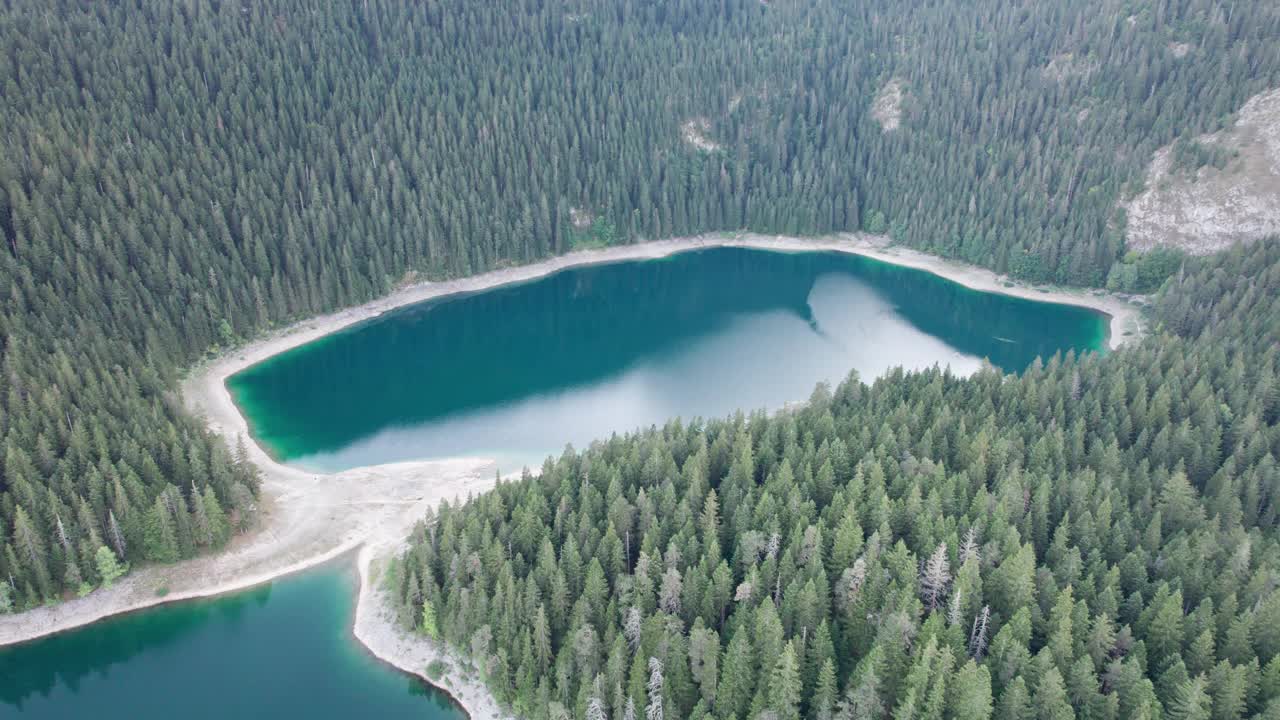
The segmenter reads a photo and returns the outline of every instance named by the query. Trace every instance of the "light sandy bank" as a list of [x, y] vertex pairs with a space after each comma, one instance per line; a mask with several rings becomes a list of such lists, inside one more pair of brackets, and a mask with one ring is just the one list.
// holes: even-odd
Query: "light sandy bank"
[[108, 589], [99, 589], [88, 596], [14, 615], [0, 615], [0, 647], [75, 628], [112, 615], [181, 600], [217, 595], [245, 589], [331, 560], [371, 541], [397, 532], [402, 539], [428, 508], [446, 499], [482, 493], [494, 486], [493, 464], [482, 460], [463, 459], [434, 462], [412, 462], [361, 468], [330, 476], [307, 475], [285, 480], [270, 471], [264, 475], [262, 516], [257, 529], [234, 540], [224, 552], [169, 565], [145, 567], [130, 573]]
[[[408, 672], [422, 676], [430, 659], [429, 648], [415, 648], [426, 641], [395, 643], [400, 631], [393, 627], [390, 603], [367, 582], [373, 547], [390, 556], [428, 509], [446, 500], [482, 493], [493, 487], [496, 469], [488, 460], [460, 459], [442, 461], [400, 463], [359, 468], [332, 475], [315, 475], [272, 463], [263, 465], [262, 516], [258, 529], [236, 540], [222, 553], [166, 566], [150, 566], [131, 573], [108, 589], [100, 589], [85, 597], [15, 615], [0, 615], [0, 646], [72, 629], [110, 616], [180, 600], [207, 597], [241, 590], [314, 566], [361, 547], [357, 560], [363, 584], [357, 609], [356, 634], [376, 656]], [[441, 684], [474, 719], [498, 717], [496, 705], [478, 680], [459, 676]]]
[[[144, 568], [87, 597], [0, 618], [0, 647], [81, 626], [109, 616], [173, 601], [232, 592], [319, 564], [362, 545], [358, 560], [362, 581], [354, 633], [377, 657], [420, 677], [440, 649], [397, 630], [387, 598], [370, 578], [402, 544], [414, 522], [441, 501], [484, 492], [493, 486], [497, 468], [488, 459], [466, 458], [362, 467], [334, 474], [316, 474], [277, 462], [257, 442], [246, 443], [251, 458], [263, 473], [262, 508], [258, 530], [236, 540], [225, 552], [168, 566]], [[650, 242], [580, 252], [458, 280], [415, 284], [370, 303], [299, 323], [269, 335], [194, 369], [181, 388], [186, 405], [232, 446], [250, 433], [226, 386], [227, 377], [272, 356], [399, 307], [439, 297], [533, 280], [570, 267], [662, 257], [702, 248], [736, 246], [790, 252], [833, 251], [857, 254], [929, 272], [970, 288], [1036, 300], [1084, 306], [1110, 315], [1111, 348], [1141, 335], [1139, 307], [1123, 298], [1099, 292], [1033, 288], [1014, 283], [989, 271], [888, 245], [886, 237], [843, 235], [812, 239], [728, 233]], [[496, 704], [477, 679], [463, 677], [451, 658], [452, 673], [440, 680], [428, 680], [452, 693], [473, 718], [499, 717]]]
[[1145, 332], [1141, 313], [1143, 298], [1120, 295], [1097, 289], [1083, 289], [1028, 285], [987, 269], [943, 258], [900, 246], [893, 246], [887, 237], [862, 234], [845, 234], [813, 239], [743, 233], [724, 236], [709, 236], [705, 239], [710, 245], [739, 246], [790, 252], [831, 251], [865, 256], [891, 264], [921, 270], [974, 290], [999, 294], [1036, 301], [1072, 305], [1091, 309], [1109, 316], [1109, 349], [1116, 349], [1129, 342], [1139, 340]]
[[[497, 270], [466, 278], [441, 282], [425, 282], [409, 286], [372, 302], [302, 322], [268, 336], [200, 368], [183, 387], [190, 404], [207, 414], [211, 424], [231, 436], [248, 435], [247, 425], [225, 388], [226, 377], [279, 353], [404, 306], [454, 294], [476, 292], [510, 284], [531, 281], [568, 268], [625, 261], [662, 258], [682, 252], [715, 247], [745, 247], [786, 252], [831, 251], [860, 255], [902, 266], [922, 270], [972, 289], [1028, 299], [1087, 307], [1111, 316], [1111, 348], [1141, 336], [1140, 306], [1124, 297], [1096, 290], [1031, 287], [985, 269], [890, 245], [887, 237], [858, 234], [844, 234], [818, 238], [802, 238], [744, 233], [716, 233], [700, 236], [653, 241], [566, 254], [532, 264]], [[266, 456], [255, 444], [252, 449]]]
[[[430, 641], [423, 636], [407, 632], [395, 622], [395, 611], [392, 600], [382, 588], [381, 575], [389, 559], [398, 549], [402, 540], [390, 545], [367, 545], [362, 548], [357, 559], [361, 582], [353, 634], [374, 656], [406, 672], [415, 675], [449, 694], [473, 720], [488, 719], [505, 720], [514, 717], [502, 709], [474, 670], [465, 670], [463, 659], [438, 643]], [[447, 669], [441, 675], [434, 678], [427, 674], [427, 668], [435, 661], [441, 661]]]

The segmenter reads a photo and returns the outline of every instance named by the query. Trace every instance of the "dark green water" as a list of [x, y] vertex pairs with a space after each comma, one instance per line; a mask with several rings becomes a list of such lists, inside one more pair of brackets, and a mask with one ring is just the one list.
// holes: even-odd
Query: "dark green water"
[[413, 718], [419, 720], [460, 720], [466, 716], [442, 694], [366, 655], [350, 634], [357, 577], [348, 564], [327, 566], [225, 598], [181, 603], [107, 620], [79, 630], [11, 648], [0, 648], [0, 718], [114, 719], [143, 720], [166, 718], [225, 720], [233, 718], [343, 718]]
[[939, 364], [970, 373], [985, 358], [1010, 373], [1061, 350], [1096, 350], [1106, 345], [1107, 317], [1089, 310], [973, 291], [926, 273], [836, 252], [791, 254], [722, 247], [655, 260], [571, 269], [534, 282], [410, 306], [282, 354], [233, 376], [228, 383], [256, 438], [281, 459], [324, 471], [385, 462], [467, 455], [496, 457], [506, 470], [591, 439], [679, 417], [711, 417], [808, 398], [817, 381], [838, 381], [855, 369], [868, 380], [895, 366], [921, 368]]

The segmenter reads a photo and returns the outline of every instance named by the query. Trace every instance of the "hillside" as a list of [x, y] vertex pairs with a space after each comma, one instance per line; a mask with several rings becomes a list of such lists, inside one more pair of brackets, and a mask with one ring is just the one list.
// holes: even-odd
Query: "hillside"
[[[104, 580], [97, 550], [105, 545], [120, 563], [164, 562], [220, 547], [256, 510], [254, 472], [172, 399], [177, 377], [192, 363], [283, 323], [370, 300], [410, 277], [458, 276], [565, 252], [573, 247], [741, 228], [798, 235], [862, 229], [891, 233], [897, 242], [1038, 281], [1100, 285], [1123, 250], [1114, 208], [1143, 175], [1153, 152], [1180, 137], [1212, 132], [1247, 99], [1280, 83], [1280, 9], [1272, 2], [1145, 1], [953, 2], [618, 2], [327, 3], [310, 0], [93, 3], [17, 0], [0, 9], [0, 236], [0, 321], [4, 371], [0, 376], [0, 574], [19, 609], [90, 589]], [[893, 132], [884, 132], [871, 107], [891, 80], [903, 89]]]
[[1193, 254], [1210, 254], [1238, 242], [1252, 242], [1280, 232], [1280, 89], [1254, 96], [1239, 110], [1228, 128], [1192, 139], [1183, 138], [1156, 152], [1146, 180], [1146, 189], [1127, 206], [1127, 246], [1141, 252], [1158, 247], [1172, 247]]
[[667, 424], [549, 459], [540, 472], [424, 518], [391, 580], [405, 627], [456, 647], [520, 718], [649, 718], [966, 719], [1273, 718], [1280, 709], [1280, 266], [1280, 243], [1274, 239], [1194, 263], [1164, 287], [1153, 309], [1162, 332], [1113, 355], [1058, 358], [1013, 377], [989, 371], [961, 380], [940, 371], [891, 375], [867, 385], [852, 377], [835, 389], [821, 386], [798, 412]]

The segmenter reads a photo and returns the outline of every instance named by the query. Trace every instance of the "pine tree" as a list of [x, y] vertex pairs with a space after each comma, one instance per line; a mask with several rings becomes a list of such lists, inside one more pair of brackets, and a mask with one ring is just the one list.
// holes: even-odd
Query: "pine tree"
[[650, 657], [648, 663], [650, 673], [647, 685], [648, 701], [645, 714], [647, 720], [663, 720], [664, 714], [664, 705], [663, 688], [664, 684], [662, 663], [656, 657]]
[[1150, 623], [1147, 635], [1147, 644], [1153, 660], [1153, 669], [1158, 673], [1164, 671], [1172, 660], [1180, 658], [1183, 641], [1183, 618], [1181, 593], [1176, 592], [1166, 597], [1162, 603], [1155, 608], [1156, 612]]
[[798, 664], [794, 648], [789, 642], [784, 648], [775, 665], [769, 686], [770, 692], [769, 706], [779, 720], [798, 720], [800, 716], [801, 683]]
[[708, 706], [713, 706], [716, 696], [719, 668], [720, 642], [716, 631], [703, 628], [695, 628], [690, 636], [689, 648], [690, 666], [693, 679], [699, 686], [701, 696]]
[[1037, 720], [1073, 720], [1076, 716], [1068, 700], [1062, 676], [1056, 667], [1049, 669], [1039, 681], [1034, 694], [1034, 703]]
[[98, 573], [102, 580], [103, 586], [108, 588], [112, 586], [115, 580], [122, 576], [128, 571], [128, 567], [120, 564], [115, 554], [107, 546], [100, 546], [96, 552], [95, 561]]
[[1107, 660], [1114, 651], [1116, 644], [1116, 635], [1111, 620], [1105, 612], [1094, 618], [1091, 632], [1087, 642], [1087, 649], [1094, 663], [1095, 669], [1099, 670], [1105, 666]]
[[879, 676], [875, 669], [874, 657], [870, 655], [863, 662], [860, 670], [856, 672], [842, 701], [838, 703], [836, 717], [840, 720], [877, 720], [884, 715], [885, 706], [881, 693]]
[[987, 648], [987, 636], [990, 618], [990, 608], [985, 605], [975, 618], [971, 628], [968, 645], [968, 654], [976, 660], [981, 660]]
[[206, 520], [209, 540], [212, 547], [219, 548], [225, 545], [228, 539], [229, 529], [225, 514], [211, 486], [205, 486], [200, 502]]
[[1209, 691], [1212, 701], [1212, 720], [1237, 720], [1243, 716], [1247, 708], [1250, 685], [1247, 668], [1234, 668], [1227, 661], [1223, 661], [1212, 669], [1209, 679]]
[[942, 543], [936, 549], [929, 559], [922, 571], [920, 581], [921, 593], [927, 609], [932, 611], [937, 609], [945, 596], [951, 580], [946, 544]]
[[833, 720], [835, 715], [838, 690], [835, 665], [833, 659], [826, 659], [822, 665], [818, 673], [812, 696], [809, 701], [810, 717], [814, 720]]
[[551, 632], [548, 618], [543, 606], [539, 605], [534, 618], [533, 629], [534, 649], [540, 668], [545, 670], [550, 665], [552, 652], [551, 643]]
[[587, 720], [608, 720], [608, 717], [603, 700], [598, 697], [594, 696], [589, 699], [586, 715]]
[[725, 653], [720, 680], [718, 684], [715, 706], [717, 717], [722, 718], [741, 717], [755, 688], [755, 658], [748, 631], [739, 629], [733, 636]]
[[163, 497], [157, 497], [156, 501], [146, 515], [144, 535], [144, 541], [146, 548], [146, 557], [151, 560], [159, 562], [171, 562], [179, 558], [179, 548], [173, 521], [167, 503]]
[[428, 637], [434, 640], [440, 640], [440, 633], [438, 628], [436, 612], [433, 604], [430, 599], [424, 599], [421, 612], [420, 625], [421, 631]]
[[986, 668], [977, 665], [974, 660], [969, 660], [958, 672], [954, 681], [950, 686], [951, 696], [948, 701], [948, 717], [957, 720], [988, 720], [992, 715], [993, 703], [990, 674]]
[[123, 531], [116, 518], [114, 510], [109, 510], [108, 519], [108, 537], [117, 555], [121, 557], [125, 557], [127, 549]]
[[1009, 617], [1020, 608], [1029, 606], [1034, 599], [1035, 588], [1034, 583], [1035, 557], [1033, 548], [1027, 544], [1023, 544], [1014, 555], [1004, 560], [996, 570], [994, 580], [994, 589], [992, 595], [993, 607], [1005, 617]]
[[1161, 490], [1159, 508], [1164, 521], [1164, 530], [1167, 535], [1191, 528], [1203, 521], [1203, 510], [1200, 504], [1195, 490], [1182, 470], [1177, 470], [1166, 482]]
[[1060, 671], [1070, 667], [1074, 658], [1073, 613], [1075, 609], [1072, 586], [1067, 586], [1059, 594], [1050, 613], [1048, 647]]
[[1010, 683], [1001, 696], [996, 716], [1004, 720], [1031, 720], [1038, 717], [1037, 713], [1025, 684], [1023, 677], [1019, 675]]
[[[52, 592], [52, 584], [47, 563], [44, 545], [33, 523], [22, 506], [18, 506], [14, 511], [13, 532], [14, 546], [18, 551], [19, 562], [23, 563], [42, 595], [47, 596]], [[20, 565], [14, 569], [23, 569]]]
[[1203, 676], [1198, 676], [1179, 683], [1167, 708], [1167, 716], [1172, 720], [1208, 720], [1210, 716], [1211, 701], [1205, 689], [1205, 680]]

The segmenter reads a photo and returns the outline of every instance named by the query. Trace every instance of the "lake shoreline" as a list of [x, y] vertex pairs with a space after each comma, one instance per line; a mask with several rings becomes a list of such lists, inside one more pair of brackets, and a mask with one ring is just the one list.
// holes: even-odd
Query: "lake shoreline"
[[[418, 678], [445, 695], [472, 720], [508, 720], [514, 717], [502, 709], [480, 677], [461, 674], [461, 658], [441, 644], [416, 633], [407, 632], [395, 622], [393, 600], [381, 586], [381, 576], [375, 577], [375, 566], [384, 566], [397, 548], [378, 549], [367, 545], [361, 548], [356, 560], [359, 577], [359, 588], [352, 634], [362, 647], [375, 658], [401, 672]], [[437, 659], [449, 667], [441, 677], [431, 678], [426, 669]]]
[[355, 468], [334, 474], [313, 473], [278, 462], [253, 437], [226, 384], [227, 378], [270, 357], [405, 306], [437, 298], [532, 281], [569, 268], [660, 258], [706, 248], [741, 247], [782, 252], [842, 252], [928, 272], [976, 291], [1085, 307], [1110, 316], [1108, 344], [1113, 349], [1142, 336], [1140, 308], [1123, 298], [1099, 291], [1041, 289], [1013, 283], [993, 272], [890, 245], [886, 237], [846, 234], [812, 239], [742, 233], [719, 233], [574, 252], [527, 265], [505, 268], [457, 280], [417, 283], [372, 302], [293, 324], [193, 368], [181, 386], [184, 404], [233, 447], [242, 439], [250, 458], [262, 473], [262, 517], [256, 530], [235, 539], [225, 551], [171, 565], [145, 567], [83, 598], [0, 617], [0, 648], [73, 629], [105, 618], [158, 605], [240, 591], [319, 565], [358, 548], [361, 582], [353, 633], [375, 656], [451, 694], [472, 718], [498, 716], [498, 706], [480, 681], [459, 676], [443, 682], [426, 677], [423, 659], [436, 657], [432, 643], [399, 631], [389, 619], [389, 600], [370, 580], [373, 566], [398, 550], [415, 522], [442, 501], [488, 491], [497, 480], [495, 463], [482, 457], [408, 462]]

